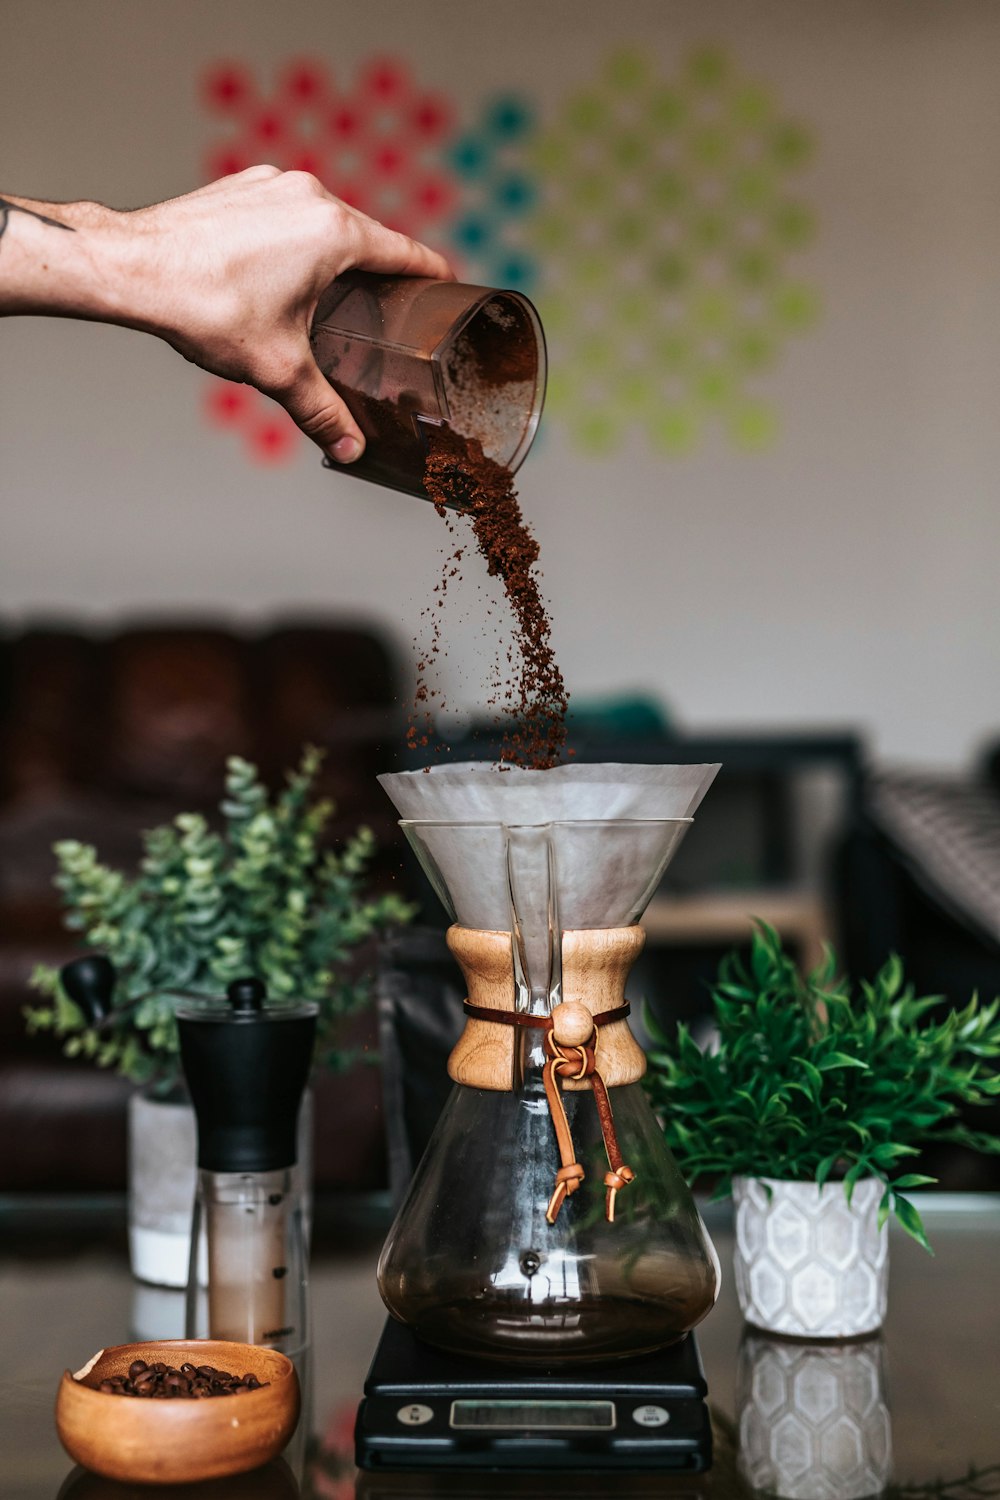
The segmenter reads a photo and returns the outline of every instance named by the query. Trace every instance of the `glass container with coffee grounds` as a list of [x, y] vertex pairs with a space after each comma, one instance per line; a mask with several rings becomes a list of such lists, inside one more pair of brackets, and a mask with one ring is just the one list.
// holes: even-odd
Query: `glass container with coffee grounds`
[[[177, 1008], [181, 1058], [198, 1122], [198, 1170], [187, 1303], [187, 1337], [207, 1337], [274, 1347], [297, 1361], [302, 1375], [309, 1343], [308, 1272], [297, 1151], [297, 1122], [312, 1056], [318, 1008], [315, 1004], [265, 1004], [265, 986], [253, 978], [231, 983], [225, 1001], [193, 1002]], [[207, 1247], [207, 1290], [199, 1284], [199, 1246], [203, 1237]]]
[[[646, 1061], [628, 1026], [624, 979], [644, 940], [637, 922], [691, 819], [615, 819], [518, 824], [403, 820], [402, 827], [454, 921], [447, 938], [468, 982], [467, 1026], [448, 1063], [455, 1086], [383, 1249], [378, 1270], [379, 1289], [391, 1313], [427, 1342], [462, 1355], [549, 1365], [583, 1363], [647, 1354], [675, 1342], [707, 1315], [718, 1294], [720, 1275], [716, 1253], [639, 1083]], [[508, 913], [503, 927], [496, 919], [500, 900]]]
[[479, 442], [485, 455], [512, 473], [520, 466], [535, 436], [543, 405], [546, 374], [545, 340], [535, 307], [521, 293], [423, 278], [382, 276], [354, 271], [339, 276], [321, 296], [312, 324], [311, 343], [318, 366], [350, 410], [366, 438], [365, 454], [345, 472], [427, 499], [423, 477], [429, 438], [445, 423], [463, 438]]

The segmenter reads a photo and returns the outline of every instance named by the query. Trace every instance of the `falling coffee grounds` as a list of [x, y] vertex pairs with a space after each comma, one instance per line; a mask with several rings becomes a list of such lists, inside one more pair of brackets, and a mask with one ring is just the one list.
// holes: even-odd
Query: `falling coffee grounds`
[[[510, 471], [485, 455], [480, 442], [443, 428], [432, 438], [424, 473], [424, 485], [439, 514], [447, 520], [453, 511], [469, 519], [478, 550], [485, 557], [489, 574], [500, 578], [513, 615], [512, 677], [496, 682], [489, 704], [507, 725], [501, 749], [501, 761], [530, 769], [546, 769], [558, 763], [565, 748], [568, 695], [551, 643], [551, 624], [535, 571], [540, 547], [524, 521]], [[416, 710], [425, 712], [434, 694], [428, 679], [442, 646], [439, 610], [451, 579], [458, 575], [465, 548], [447, 549], [432, 620], [430, 641], [417, 668]], [[412, 721], [406, 736], [411, 749], [428, 741]]]

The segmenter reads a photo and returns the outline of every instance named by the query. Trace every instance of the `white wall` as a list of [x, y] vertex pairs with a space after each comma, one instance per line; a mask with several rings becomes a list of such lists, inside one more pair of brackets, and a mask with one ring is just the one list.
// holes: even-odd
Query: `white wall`
[[[546, 109], [597, 66], [612, 39], [648, 47], [668, 74], [692, 44], [718, 40], [812, 126], [819, 147], [805, 191], [821, 222], [802, 269], [821, 292], [826, 313], [767, 380], [783, 430], [771, 450], [747, 455], [712, 438], [682, 460], [653, 456], [639, 434], [611, 460], [583, 459], [556, 420], [522, 473], [522, 503], [540, 538], [558, 650], [571, 690], [589, 695], [633, 685], [659, 692], [689, 726], [858, 724], [884, 755], [955, 763], [1000, 725], [997, 575], [1000, 570], [1000, 421], [1000, 9], [989, 0], [836, 0], [805, 6], [798, 0], [549, 0], [549, 4], [308, 0], [2, 0], [0, 17], [0, 188], [54, 199], [89, 196], [125, 207], [195, 187], [210, 126], [196, 105], [195, 80], [205, 62], [234, 55], [263, 70], [298, 53], [324, 55], [339, 73], [380, 48], [410, 57], [424, 79], [474, 108], [483, 95], [518, 83]], [[442, 527], [429, 506], [324, 471], [306, 449], [289, 467], [254, 468], [200, 417], [201, 377], [163, 345], [123, 330], [14, 318], [0, 327], [0, 607], [6, 617], [211, 609], [259, 616], [300, 607], [365, 613], [408, 642], [436, 576]], [[452, 701], [477, 702], [483, 672], [473, 596], [466, 619], [453, 614], [448, 670]]]

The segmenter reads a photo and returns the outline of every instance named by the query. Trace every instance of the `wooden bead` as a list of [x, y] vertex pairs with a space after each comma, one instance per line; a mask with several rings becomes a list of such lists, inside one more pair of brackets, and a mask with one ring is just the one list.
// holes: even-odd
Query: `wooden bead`
[[555, 1007], [552, 1013], [552, 1029], [555, 1040], [560, 1044], [566, 1046], [582, 1046], [588, 1042], [594, 1029], [593, 1016], [587, 1006], [580, 1002], [565, 1002]]

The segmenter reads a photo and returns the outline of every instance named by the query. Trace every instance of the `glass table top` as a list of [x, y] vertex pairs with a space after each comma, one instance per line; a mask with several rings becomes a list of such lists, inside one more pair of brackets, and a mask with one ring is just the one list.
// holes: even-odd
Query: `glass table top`
[[[344, 1253], [317, 1253], [312, 1262], [312, 1374], [305, 1418], [287, 1454], [270, 1471], [182, 1491], [186, 1496], [314, 1497], [501, 1496], [703, 1494], [725, 1497], [767, 1493], [805, 1500], [853, 1500], [887, 1491], [910, 1500], [935, 1494], [954, 1500], [1000, 1494], [1000, 1199], [940, 1198], [924, 1211], [935, 1258], [892, 1230], [889, 1315], [881, 1337], [844, 1346], [771, 1339], [741, 1324], [731, 1276], [732, 1231], [724, 1211], [706, 1215], [722, 1261], [725, 1285], [718, 1305], [698, 1331], [714, 1424], [716, 1456], [711, 1474], [698, 1478], [609, 1474], [357, 1476], [352, 1463], [352, 1426], [365, 1374], [385, 1317], [374, 1280], [377, 1239]], [[5, 1500], [122, 1500], [129, 1494], [161, 1495], [163, 1489], [121, 1486], [78, 1472], [59, 1444], [51, 1413], [61, 1372], [77, 1368], [101, 1347], [138, 1338], [183, 1336], [183, 1295], [134, 1283], [117, 1243], [35, 1252], [19, 1235], [16, 1250], [0, 1248], [0, 1495]]]

